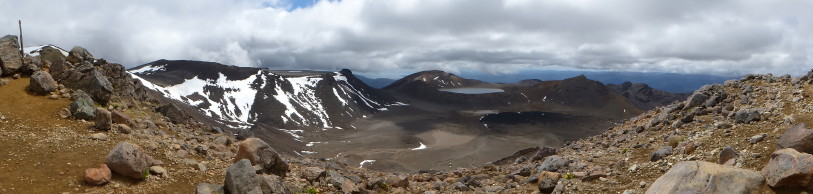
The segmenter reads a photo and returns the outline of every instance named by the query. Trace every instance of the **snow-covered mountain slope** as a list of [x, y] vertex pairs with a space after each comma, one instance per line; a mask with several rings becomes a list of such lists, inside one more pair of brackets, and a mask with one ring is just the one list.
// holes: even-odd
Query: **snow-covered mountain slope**
[[209, 62], [160, 60], [128, 70], [130, 74], [149, 88], [161, 92], [167, 97], [180, 101], [197, 108], [205, 114], [238, 128], [249, 128], [257, 123], [261, 123], [280, 128], [306, 127], [324, 128], [348, 127], [350, 121], [378, 111], [386, 110], [388, 106], [399, 105], [391, 96], [366, 85], [353, 76], [349, 69], [338, 72], [292, 71], [273, 71], [257, 68], [229, 66]]
[[61, 48], [54, 45], [49, 45], [41, 45], [37, 46], [25, 47], [23, 48], [23, 52], [32, 56], [39, 56], [40, 51], [45, 47], [51, 47], [56, 49], [62, 53], [63, 55], [67, 57], [69, 54], [69, 52]]

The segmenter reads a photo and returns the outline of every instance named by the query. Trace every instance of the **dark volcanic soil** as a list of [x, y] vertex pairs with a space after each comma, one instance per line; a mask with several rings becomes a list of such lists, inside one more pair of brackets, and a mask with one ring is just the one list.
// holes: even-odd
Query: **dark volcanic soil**
[[316, 152], [312, 156], [339, 160], [376, 170], [392, 172], [413, 172], [421, 170], [436, 170], [477, 167], [510, 155], [517, 150], [539, 146], [548, 146], [559, 147], [566, 141], [597, 134], [614, 124], [610, 121], [587, 116], [578, 116], [556, 113], [546, 113], [551, 117], [540, 117], [535, 113], [528, 113], [530, 122], [509, 120], [498, 122], [489, 118], [488, 127], [479, 121], [484, 116], [496, 112], [495, 110], [453, 110], [433, 108], [425, 105], [411, 105], [409, 106], [392, 107], [387, 111], [356, 121], [353, 125], [356, 129], [331, 129], [324, 131], [317, 136], [305, 137], [305, 141], [315, 142], [309, 148]]

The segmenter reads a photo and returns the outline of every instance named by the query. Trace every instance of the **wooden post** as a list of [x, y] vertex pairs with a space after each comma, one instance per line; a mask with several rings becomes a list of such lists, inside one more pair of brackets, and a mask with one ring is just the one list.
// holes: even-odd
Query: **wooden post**
[[19, 27], [20, 33], [19, 42], [20, 40], [20, 47], [21, 61], [22, 59], [25, 55], [24, 53], [23, 38], [21, 23], [21, 20], [18, 20]]

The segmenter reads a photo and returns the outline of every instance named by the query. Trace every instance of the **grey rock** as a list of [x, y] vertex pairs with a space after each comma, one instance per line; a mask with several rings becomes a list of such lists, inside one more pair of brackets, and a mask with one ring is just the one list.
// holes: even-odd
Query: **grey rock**
[[226, 173], [224, 184], [225, 190], [227, 193], [236, 194], [257, 193], [261, 193], [260, 180], [254, 170], [252, 166], [250, 161], [246, 159], [242, 159], [227, 168]]
[[142, 148], [136, 145], [125, 142], [119, 142], [116, 146], [106, 157], [105, 162], [112, 171], [121, 175], [139, 180], [143, 178], [144, 173], [148, 168], [147, 156], [144, 152]]
[[94, 100], [102, 105], [106, 106], [110, 99], [112, 95], [113, 91], [113, 87], [107, 77], [97, 69], [94, 69], [84, 75], [84, 77], [79, 81], [80, 88], [87, 92]]
[[67, 118], [71, 117], [72, 115], [71, 111], [67, 108], [63, 108], [57, 113], [61, 116], [60, 117], [64, 119]]
[[677, 163], [668, 171], [654, 182], [646, 192], [648, 194], [673, 193], [750, 193], [759, 189], [765, 180], [760, 173], [755, 171], [722, 166], [717, 164], [707, 162], [695, 161], [686, 161]]
[[556, 154], [556, 148], [549, 147], [545, 146], [541, 147], [539, 147], [537, 151], [531, 158], [532, 162], [533, 161], [543, 160], [545, 158]]
[[51, 63], [52, 64], [66, 59], [66, 56], [58, 49], [51, 46], [44, 46], [40, 51], [40, 56], [41, 60], [47, 61]]
[[653, 153], [650, 158], [650, 161], [654, 162], [659, 160], [667, 156], [672, 154], [673, 148], [670, 146], [664, 146]]
[[84, 48], [77, 46], [76, 46], [71, 49], [67, 58], [68, 61], [72, 63], [78, 63], [84, 61], [93, 60], [93, 55]]
[[459, 191], [471, 191], [471, 189], [466, 185], [460, 182], [456, 182], [451, 185], [454, 189], [455, 189]]
[[540, 165], [537, 169], [540, 171], [544, 171], [555, 172], [568, 166], [572, 161], [561, 156], [557, 155], [553, 155], [553, 156], [546, 157], [544, 161]]
[[200, 183], [196, 185], [196, 194], [225, 194], [224, 186], [220, 185], [207, 183]]
[[0, 62], [0, 67], [3, 76], [7, 76], [16, 74], [22, 66], [21, 56], [19, 50], [19, 45], [17, 36], [9, 35], [0, 38]]
[[260, 178], [260, 186], [263, 193], [271, 193], [288, 194], [293, 193], [283, 185], [282, 179], [278, 176], [274, 175], [261, 175]]
[[759, 112], [755, 110], [739, 110], [735, 115], [735, 122], [738, 123], [747, 123], [753, 121], [758, 121], [762, 118], [761, 117]]
[[802, 123], [790, 128], [785, 131], [780, 137], [777, 141], [777, 149], [792, 148], [801, 152], [808, 153], [813, 153], [813, 130], [806, 128], [806, 124]]
[[94, 127], [98, 130], [104, 131], [108, 131], [112, 129], [112, 122], [111, 113], [105, 109], [103, 108], [96, 108], [95, 115], [95, 125]]
[[755, 135], [750, 138], [749, 139], [750, 144], [755, 144], [763, 140], [767, 135], [768, 134], [762, 133], [760, 134]]
[[157, 108], [156, 111], [167, 117], [172, 123], [179, 124], [186, 124], [187, 122], [188, 115], [182, 110], [174, 104], [171, 103]]
[[28, 90], [36, 94], [41, 95], [46, 95], [57, 90], [58, 86], [56, 81], [52, 78], [50, 74], [44, 71], [38, 71], [33, 73], [29, 82]]
[[72, 96], [73, 101], [70, 106], [70, 110], [73, 115], [75, 119], [83, 119], [87, 120], [95, 118], [96, 113], [95, 104], [91, 97], [81, 90], [76, 90]]
[[709, 98], [709, 96], [705, 94], [696, 92], [693, 94], [687, 99], [685, 108], [683, 109], [688, 109], [699, 106], [703, 105]]

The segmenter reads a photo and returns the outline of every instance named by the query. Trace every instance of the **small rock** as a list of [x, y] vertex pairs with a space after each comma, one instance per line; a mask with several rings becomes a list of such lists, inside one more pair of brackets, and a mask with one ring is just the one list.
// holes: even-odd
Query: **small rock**
[[206, 183], [200, 183], [196, 185], [196, 194], [224, 194], [225, 192], [224, 187], [221, 185]]
[[736, 159], [739, 155], [737, 151], [730, 146], [728, 146], [721, 151], [719, 156], [718, 163], [719, 164], [727, 166], [732, 166], [736, 163]]
[[753, 121], [758, 121], [762, 118], [761, 117], [759, 112], [755, 110], [741, 110], [735, 114], [735, 122], [738, 123], [747, 123]]
[[95, 128], [98, 130], [105, 131], [109, 131], [112, 127], [112, 122], [111, 113], [105, 109], [103, 108], [96, 108], [95, 123]]
[[92, 185], [102, 185], [106, 184], [110, 181], [112, 176], [111, 171], [105, 164], [101, 164], [96, 168], [90, 168], [85, 170], [84, 173], [84, 179], [87, 184]]
[[628, 171], [631, 172], [637, 172], [638, 168], [639, 168], [638, 165], [639, 164], [634, 164], [628, 168]]
[[144, 152], [142, 148], [136, 145], [125, 142], [120, 142], [105, 158], [105, 163], [112, 171], [124, 176], [136, 179], [144, 179], [143, 175], [146, 170], [148, 170], [147, 156]]
[[457, 190], [460, 191], [470, 191], [471, 189], [467, 186], [464, 184], [460, 182], [456, 182], [452, 184], [452, 187]]
[[288, 165], [272, 147], [263, 141], [257, 138], [248, 138], [238, 143], [239, 147], [235, 160], [247, 159], [254, 165], [261, 165], [265, 171], [280, 176], [284, 176], [289, 170]]
[[201, 172], [206, 172], [208, 169], [204, 163], [202, 161], [201, 163], [197, 163], [197, 165], [196, 165], [198, 170]]
[[153, 166], [149, 168], [150, 173], [154, 175], [163, 175], [167, 173], [167, 172], [163, 167], [159, 166]]
[[72, 99], [73, 101], [70, 106], [70, 111], [74, 117], [74, 118], [79, 119], [83, 119], [88, 120], [94, 118], [96, 114], [95, 111], [96, 111], [95, 104], [91, 97], [81, 90], [78, 90], [73, 93]]
[[763, 133], [762, 134], [758, 134], [753, 136], [749, 139], [750, 143], [751, 144], [755, 144], [764, 139], [767, 135], [768, 134]]
[[[263, 193], [293, 193], [285, 187], [280, 177], [275, 175], [262, 175], [260, 178], [260, 186]], [[353, 192], [348, 192], [351, 193]]]
[[671, 146], [664, 146], [653, 153], [650, 158], [650, 161], [654, 162], [659, 160], [662, 159], [662, 158], [672, 154], [672, 150], [673, 150]]
[[561, 174], [553, 172], [550, 172], [544, 171], [538, 175], [538, 188], [541, 193], [551, 193], [557, 185], [560, 178], [561, 178]]
[[544, 161], [542, 163], [537, 169], [540, 171], [545, 171], [554, 172], [558, 171], [558, 170], [568, 166], [572, 161], [561, 156], [557, 155], [553, 155], [553, 156], [546, 157]]
[[128, 134], [132, 133], [132, 129], [128, 126], [124, 124], [117, 124], [116, 127], [118, 132], [124, 134]]
[[642, 180], [639, 184], [640, 189], [641, 188], [645, 188], [647, 186], [647, 182], [643, 181]]
[[70, 110], [66, 108], [62, 108], [58, 113], [59, 114], [61, 118], [65, 119], [71, 117], [72, 115]]
[[93, 133], [95, 134], [91, 134], [89, 138], [95, 140], [106, 141], [110, 138], [105, 134], [103, 133]]

